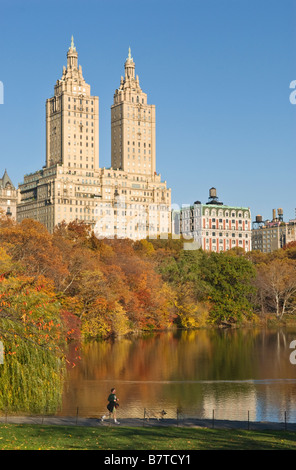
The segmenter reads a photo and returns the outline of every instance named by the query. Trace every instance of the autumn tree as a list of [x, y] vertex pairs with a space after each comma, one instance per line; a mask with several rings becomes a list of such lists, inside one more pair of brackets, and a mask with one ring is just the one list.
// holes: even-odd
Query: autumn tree
[[211, 304], [210, 317], [211, 321], [218, 324], [223, 322], [230, 323], [240, 323], [246, 320], [252, 320], [254, 313], [253, 306], [251, 300], [254, 293], [254, 286], [253, 282], [256, 275], [255, 269], [251, 262], [247, 260], [244, 256], [239, 256], [227, 252], [217, 253], [213, 252], [211, 253], [203, 253], [200, 265], [201, 273], [201, 278], [206, 285], [207, 293], [207, 297]]
[[258, 288], [259, 298], [262, 310], [274, 312], [277, 319], [282, 319], [285, 313], [291, 313], [295, 311], [296, 287], [296, 265], [295, 261], [287, 259], [280, 259], [276, 258], [269, 262], [260, 264], [257, 268], [258, 275], [256, 283]]
[[64, 346], [65, 342], [65, 333], [59, 311], [59, 303], [56, 298], [52, 281], [47, 280], [44, 276], [27, 276], [2, 248], [0, 252], [0, 268], [2, 272], [0, 279], [0, 339], [4, 346], [4, 361], [0, 368], [0, 409], [19, 411], [50, 412], [55, 411], [60, 404], [62, 391], [65, 354]]
[[20, 224], [0, 226], [0, 245], [4, 248], [14, 261], [20, 262], [27, 275], [34, 276], [38, 276], [42, 275], [53, 280], [58, 287], [67, 273], [67, 269], [62, 260], [62, 253], [54, 246], [52, 237], [44, 226], [40, 223], [30, 219], [24, 219]]
[[208, 319], [209, 309], [209, 304], [206, 299], [207, 286], [202, 279], [201, 275], [200, 264], [202, 256], [202, 250], [177, 251], [174, 251], [174, 256], [170, 256], [163, 259], [159, 267], [160, 272], [165, 282], [170, 286], [173, 291], [173, 297], [176, 315], [175, 322], [178, 326], [185, 328], [197, 328], [206, 325]]

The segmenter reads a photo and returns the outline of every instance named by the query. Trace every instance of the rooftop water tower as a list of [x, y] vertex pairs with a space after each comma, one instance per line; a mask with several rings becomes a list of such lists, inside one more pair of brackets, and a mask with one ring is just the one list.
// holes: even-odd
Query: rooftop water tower
[[223, 205], [223, 202], [219, 202], [218, 200], [216, 188], [212, 187], [209, 191], [209, 202], [206, 204]]
[[283, 210], [282, 208], [278, 208], [278, 220], [282, 222], [283, 220]]
[[261, 215], [256, 215], [255, 221], [253, 223], [253, 229], [257, 229], [263, 226], [264, 226], [264, 222]]

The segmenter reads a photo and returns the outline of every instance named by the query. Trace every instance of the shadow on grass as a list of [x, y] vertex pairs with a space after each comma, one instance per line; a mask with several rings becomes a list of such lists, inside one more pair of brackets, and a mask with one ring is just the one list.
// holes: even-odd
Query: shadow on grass
[[170, 427], [154, 428], [114, 427], [91, 427], [46, 425], [42, 426], [24, 424], [20, 425], [10, 425], [0, 426], [0, 448], [21, 449], [32, 449], [97, 450], [257, 450], [296, 449], [296, 433], [283, 431], [262, 431], [228, 430], [201, 428], [174, 428]]

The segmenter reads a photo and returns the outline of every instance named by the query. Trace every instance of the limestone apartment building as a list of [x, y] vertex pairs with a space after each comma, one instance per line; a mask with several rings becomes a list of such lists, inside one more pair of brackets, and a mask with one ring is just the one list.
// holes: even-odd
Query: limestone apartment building
[[57, 224], [77, 220], [91, 225], [98, 237], [125, 237], [133, 239], [141, 239], [147, 236], [154, 237], [171, 232], [171, 191], [156, 170], [155, 133], [155, 106], [147, 104], [147, 96], [140, 87], [138, 76], [135, 76], [135, 66], [130, 49], [124, 65], [125, 75], [121, 79], [119, 88], [115, 90], [114, 101], [111, 107], [111, 168], [99, 168], [99, 97], [91, 95], [91, 87], [84, 80], [81, 67], [78, 63], [78, 55], [73, 38], [67, 54], [67, 67], [63, 67], [62, 77], [55, 83], [54, 96], [46, 100], [46, 165], [40, 170], [24, 176], [24, 182], [19, 185], [20, 199], [17, 209], [17, 221], [30, 217], [41, 222], [52, 232]]
[[[207, 251], [222, 252], [237, 247], [244, 249], [244, 251], [251, 251], [252, 247], [251, 224], [251, 213], [249, 208], [245, 207], [238, 207], [226, 205], [219, 201], [217, 195], [216, 188], [209, 189], [209, 200], [206, 204], [196, 201], [193, 205], [181, 208], [180, 210], [173, 213], [173, 229], [174, 233], [181, 233], [185, 239], [195, 241], [192, 245], [193, 249], [200, 248]], [[187, 249], [190, 249], [191, 243], [187, 243]]]

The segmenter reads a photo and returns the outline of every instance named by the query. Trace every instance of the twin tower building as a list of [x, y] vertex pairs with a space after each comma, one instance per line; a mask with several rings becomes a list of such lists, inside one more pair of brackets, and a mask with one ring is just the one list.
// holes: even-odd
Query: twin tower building
[[156, 170], [155, 121], [155, 106], [147, 103], [147, 94], [141, 90], [130, 48], [124, 65], [125, 76], [121, 78], [119, 87], [115, 90], [113, 104], [111, 108], [111, 168], [99, 168], [99, 97], [91, 95], [91, 86], [85, 82], [81, 67], [78, 63], [78, 55], [73, 38], [67, 54], [67, 67], [64, 66], [61, 79], [57, 80], [54, 90], [54, 96], [46, 100], [46, 164], [41, 170], [24, 176], [24, 182], [19, 185], [19, 202], [17, 210], [18, 222], [27, 217], [38, 220], [51, 232], [58, 223], [78, 220], [91, 225], [97, 237], [125, 237], [133, 239], [152, 238], [171, 233], [171, 191]]

